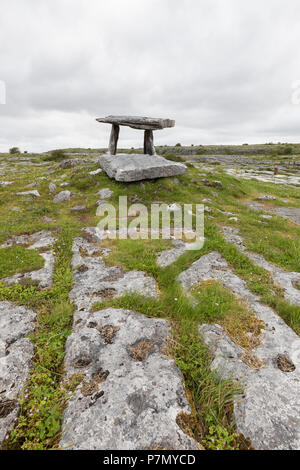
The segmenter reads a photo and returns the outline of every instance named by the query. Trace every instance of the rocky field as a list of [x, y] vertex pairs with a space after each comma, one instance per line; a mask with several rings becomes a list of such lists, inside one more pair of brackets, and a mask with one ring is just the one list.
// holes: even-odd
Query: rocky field
[[[300, 158], [282, 144], [277, 154], [273, 147], [263, 146], [234, 156], [227, 148], [211, 154], [210, 149], [187, 150], [179, 147], [164, 149], [164, 157], [187, 163], [188, 171], [182, 176], [127, 184], [112, 181], [99, 169], [97, 151], [78, 149], [40, 155], [0, 155], [0, 441], [2, 449], [200, 449], [300, 449]], [[118, 208], [119, 196], [127, 196], [130, 204], [166, 203], [171, 206], [183, 204], [205, 204], [205, 242], [202, 250], [190, 251], [185, 243], [177, 240], [103, 240], [96, 228], [98, 222], [97, 209], [107, 201]]]

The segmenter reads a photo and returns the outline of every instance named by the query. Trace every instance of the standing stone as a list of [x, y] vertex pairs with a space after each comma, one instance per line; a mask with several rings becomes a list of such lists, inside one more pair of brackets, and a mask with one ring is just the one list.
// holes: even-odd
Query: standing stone
[[112, 155], [116, 155], [118, 138], [119, 136], [119, 125], [114, 124], [113, 123], [110, 137], [109, 148], [109, 153]]
[[144, 154], [153, 155], [155, 155], [156, 154], [154, 144], [153, 130], [145, 130], [144, 137]]

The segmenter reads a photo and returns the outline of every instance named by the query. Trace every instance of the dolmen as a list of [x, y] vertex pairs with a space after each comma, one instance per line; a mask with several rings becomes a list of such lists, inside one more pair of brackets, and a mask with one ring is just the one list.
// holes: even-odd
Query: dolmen
[[[168, 119], [130, 116], [107, 116], [109, 117], [96, 119], [97, 122], [111, 124], [112, 126], [108, 150], [108, 153], [100, 156], [99, 163], [101, 167], [107, 174], [111, 178], [123, 182], [131, 182], [164, 177], [169, 177], [182, 175], [187, 171], [187, 167], [183, 163], [179, 163], [168, 160], [156, 154], [154, 143], [153, 131], [167, 128], [171, 128], [175, 126], [175, 121]], [[117, 145], [119, 136], [120, 126], [127, 126], [134, 129], [144, 130], [144, 154], [127, 154], [117, 153]]]

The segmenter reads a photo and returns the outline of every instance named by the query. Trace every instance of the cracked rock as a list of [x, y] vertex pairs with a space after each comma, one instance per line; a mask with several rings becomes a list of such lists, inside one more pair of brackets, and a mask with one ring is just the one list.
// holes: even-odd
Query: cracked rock
[[[200, 325], [199, 330], [205, 342], [211, 349], [215, 358], [211, 366], [212, 370], [217, 370], [221, 378], [240, 381], [244, 389], [244, 397], [235, 401], [233, 417], [238, 432], [243, 434], [246, 438], [250, 438], [255, 448], [261, 450], [299, 450], [300, 439], [300, 339], [292, 329], [270, 308], [260, 302], [258, 297], [250, 292], [245, 282], [233, 273], [226, 262], [218, 252], [212, 252], [196, 261], [189, 269], [179, 275], [179, 281], [187, 291], [202, 281], [217, 280], [239, 297], [247, 301], [249, 306], [265, 324], [261, 345], [249, 352], [256, 356], [261, 365], [257, 371], [253, 369], [242, 360], [245, 351], [233, 343], [220, 325]], [[291, 362], [295, 367], [294, 371], [284, 372], [277, 365], [279, 355], [284, 355], [290, 358]]]
[[9, 302], [0, 302], [0, 403], [0, 444], [6, 435], [13, 427], [14, 420], [18, 414], [19, 410], [18, 399], [23, 388], [31, 366], [31, 362], [33, 354], [33, 346], [31, 342], [27, 337], [34, 329], [34, 322], [36, 315], [33, 311], [23, 307], [16, 306]]
[[[177, 424], [176, 419], [179, 413], [190, 413], [190, 409], [184, 392], [181, 373], [173, 363], [161, 352], [170, 333], [170, 328], [166, 320], [148, 318], [143, 315], [126, 310], [109, 308], [91, 314], [74, 329], [67, 341], [65, 362], [67, 373], [66, 380], [79, 371], [85, 376], [69, 401], [63, 417], [61, 447], [67, 447], [72, 450], [84, 449], [93, 450], [131, 450], [164, 448], [188, 450], [198, 448], [197, 443], [185, 434]], [[108, 344], [98, 331], [109, 325], [115, 328], [115, 335]], [[83, 357], [88, 357], [89, 361], [83, 369], [76, 368], [76, 361]], [[97, 327], [91, 328], [87, 327], [90, 322]]]

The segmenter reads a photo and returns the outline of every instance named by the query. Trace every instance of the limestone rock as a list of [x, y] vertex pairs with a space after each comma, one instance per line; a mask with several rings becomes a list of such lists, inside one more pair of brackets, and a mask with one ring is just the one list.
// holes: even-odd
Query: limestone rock
[[131, 116], [108, 116], [105, 118], [99, 118], [95, 120], [100, 123], [108, 123], [117, 126], [127, 126], [135, 129], [150, 130], [155, 130], [167, 128], [175, 126], [175, 120], [156, 118], [143, 117]]
[[[250, 292], [245, 282], [233, 273], [226, 262], [218, 252], [212, 252], [196, 261], [188, 270], [180, 274], [179, 279], [183, 287], [187, 290], [201, 281], [218, 280], [236, 295], [244, 300], [265, 325], [261, 345], [251, 351], [263, 365], [259, 370], [255, 370], [241, 360], [244, 352], [229, 339], [220, 326], [216, 325], [205, 325], [198, 328], [205, 342], [210, 346], [215, 357], [211, 367], [216, 370], [223, 379], [231, 378], [241, 382], [244, 389], [244, 396], [234, 404], [234, 413], [233, 417], [238, 431], [251, 440], [256, 449], [281, 450], [299, 449], [300, 443], [300, 339], [273, 310], [260, 302], [258, 297]], [[278, 355], [286, 355], [292, 359], [295, 370], [289, 373], [284, 372], [278, 368]]]
[[56, 168], [56, 169], [67, 168], [73, 168], [84, 164], [89, 161], [85, 159], [69, 159], [61, 162]]
[[120, 181], [126, 182], [139, 181], [147, 179], [154, 179], [164, 177], [176, 176], [184, 174], [187, 170], [187, 167], [182, 163], [173, 162], [160, 156], [154, 155], [126, 154], [119, 154], [115, 155], [102, 155], [99, 160], [100, 165], [110, 178]]
[[30, 279], [37, 282], [40, 288], [50, 288], [52, 285], [52, 280], [54, 268], [54, 264], [55, 258], [52, 252], [45, 252], [40, 254], [42, 258], [44, 258], [45, 262], [44, 267], [38, 270], [24, 273], [18, 273], [11, 277], [5, 278], [4, 277], [3, 281], [8, 284], [15, 284], [25, 279]]
[[238, 236], [239, 230], [231, 227], [223, 227], [222, 231], [226, 240], [234, 245], [257, 265], [261, 267], [270, 272], [273, 278], [275, 283], [279, 285], [283, 289], [286, 300], [295, 305], [300, 305], [300, 290], [295, 287], [295, 284], [300, 283], [300, 272], [292, 272], [286, 271], [277, 266], [271, 264], [261, 255], [253, 252], [249, 252], [244, 245], [242, 237]]
[[98, 196], [99, 195], [101, 200], [105, 199], [109, 199], [114, 193], [113, 191], [108, 188], [104, 188], [102, 189], [98, 192]]
[[76, 212], [81, 212], [86, 210], [87, 209], [85, 205], [79, 205], [81, 206], [76, 206], [71, 208], [71, 211]]
[[186, 251], [186, 244], [179, 240], [177, 241], [173, 241], [173, 244], [177, 245], [176, 246], [176, 247], [170, 250], [166, 250], [161, 253], [157, 258], [157, 264], [162, 268], [164, 268], [172, 264], [178, 260], [180, 256], [182, 256]]
[[67, 201], [69, 201], [71, 196], [71, 192], [67, 190], [66, 191], [62, 191], [55, 196], [53, 200], [54, 203], [61, 203]]
[[97, 170], [89, 172], [89, 175], [94, 176], [98, 175], [98, 174], [102, 173], [102, 169], [97, 169]]
[[31, 191], [18, 192], [17, 195], [19, 196], [27, 196], [40, 197], [40, 195], [38, 191], [36, 190], [33, 190]]
[[35, 249], [46, 248], [53, 245], [58, 239], [52, 235], [52, 232], [44, 230], [30, 235], [24, 235], [14, 236], [10, 239], [5, 242], [1, 245], [1, 248], [4, 248], [16, 245], [28, 246], [29, 249]]
[[185, 434], [176, 423], [177, 416], [182, 412], [191, 413], [183, 388], [181, 374], [177, 367], [161, 352], [170, 333], [170, 328], [165, 320], [148, 318], [143, 315], [126, 310], [110, 308], [90, 314], [78, 324], [67, 340], [65, 362], [67, 378], [77, 373], [83, 374], [83, 380], [68, 403], [63, 419], [60, 447], [67, 447], [71, 450], [85, 449], [92, 450], [135, 450], [163, 448], [189, 450], [198, 448], [198, 444]]
[[12, 428], [19, 411], [18, 399], [25, 383], [25, 380], [29, 373], [33, 352], [33, 346], [31, 342], [27, 337], [34, 329], [34, 322], [36, 314], [33, 311], [23, 307], [16, 306], [9, 302], [0, 302], [0, 406], [0, 444], [6, 435]]
[[72, 266], [75, 271], [75, 284], [70, 294], [70, 298], [76, 305], [78, 310], [85, 311], [89, 310], [94, 303], [110, 298], [121, 296], [129, 292], [137, 292], [148, 297], [155, 297], [158, 295], [154, 279], [139, 271], [135, 271], [123, 272], [119, 267], [107, 267], [103, 259], [109, 252], [109, 250], [101, 248], [93, 242], [89, 242], [81, 238], [75, 238], [73, 246], [73, 253]]
[[56, 189], [56, 185], [54, 183], [50, 183], [49, 185], [49, 189], [51, 193], [55, 192]]

